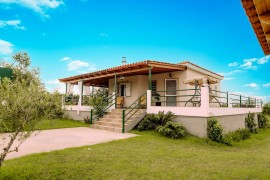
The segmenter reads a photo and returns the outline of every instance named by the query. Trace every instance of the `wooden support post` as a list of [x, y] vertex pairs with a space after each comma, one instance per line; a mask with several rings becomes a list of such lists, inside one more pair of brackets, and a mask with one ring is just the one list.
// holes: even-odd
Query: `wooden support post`
[[148, 81], [148, 90], [152, 90], [152, 72], [151, 71], [152, 67], [149, 66], [149, 70]]

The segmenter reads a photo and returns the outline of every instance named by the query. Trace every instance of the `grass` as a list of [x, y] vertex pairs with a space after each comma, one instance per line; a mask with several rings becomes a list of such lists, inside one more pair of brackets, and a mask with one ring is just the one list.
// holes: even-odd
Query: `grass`
[[40, 123], [37, 128], [39, 130], [57, 129], [65, 128], [82, 127], [89, 127], [90, 125], [85, 123], [82, 121], [78, 121], [67, 119], [56, 119], [52, 120], [45, 120]]
[[164, 137], [153, 131], [147, 132], [132, 131], [140, 135], [129, 139], [114, 141], [102, 144], [68, 149], [46, 153], [31, 155], [16, 159], [6, 161], [3, 168], [0, 171], [0, 179], [268, 179], [270, 176], [270, 158], [269, 154], [270, 146], [270, 129], [260, 129], [258, 134], [252, 135], [250, 139], [237, 143], [232, 147], [227, 146], [191, 136], [178, 140], [174, 140]]

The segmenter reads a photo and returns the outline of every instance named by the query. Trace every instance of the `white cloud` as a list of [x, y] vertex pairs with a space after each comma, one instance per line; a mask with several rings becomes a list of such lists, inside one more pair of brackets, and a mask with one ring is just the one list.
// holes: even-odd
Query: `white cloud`
[[270, 87], [270, 83], [265, 83], [267, 84], [263, 84], [263, 87]]
[[54, 9], [58, 7], [63, 4], [64, 4], [63, 0], [0, 0], [0, 3], [11, 4], [15, 4], [31, 9], [40, 14], [44, 16], [45, 17], [50, 17], [44, 12], [48, 9]]
[[78, 70], [84, 67], [89, 67], [89, 63], [79, 60], [75, 60], [68, 63], [68, 71], [71, 71]]
[[247, 84], [243, 85], [246, 87], [257, 88], [260, 86], [255, 83], [249, 83], [251, 84]]
[[55, 80], [49, 80], [45, 82], [47, 84], [56, 85], [63, 84], [61, 83], [60, 83], [58, 79], [53, 79]]
[[59, 60], [61, 61], [67, 61], [72, 59], [69, 57], [64, 57]]
[[65, 84], [65, 83], [58, 82], [60, 81], [57, 79], [53, 79], [55, 80], [51, 80], [45, 81], [46, 87], [46, 89], [50, 92], [54, 92], [56, 91], [61, 93], [65, 93], [65, 87], [66, 89]]
[[243, 60], [243, 64], [239, 66], [245, 69], [249, 69], [256, 70], [257, 68], [258, 67], [252, 64], [254, 63], [259, 59], [255, 58], [251, 58], [253, 59], [245, 59]]
[[231, 67], [235, 67], [239, 65], [239, 63], [237, 62], [232, 62], [234, 63], [229, 63], [228, 66]]
[[258, 59], [257, 62], [259, 64], [263, 64], [268, 63], [269, 59], [270, 59], [270, 55], [263, 57]]
[[226, 80], [225, 81], [227, 80], [231, 80], [235, 78], [225, 78], [222, 80]]
[[16, 29], [25, 30], [27, 29], [23, 26], [20, 26], [21, 22], [20, 20], [11, 20], [5, 21], [1, 20], [0, 23], [0, 28], [5, 28], [3, 27], [11, 26], [15, 28]]
[[13, 48], [14, 45], [9, 42], [5, 41], [0, 39], [0, 55], [8, 55], [12, 54], [13, 50], [12, 46]]
[[234, 70], [226, 73], [222, 72], [217, 74], [219, 74], [223, 76], [229, 76], [237, 73], [241, 73], [243, 71], [241, 70]]
[[99, 36], [103, 37], [107, 37], [110, 36], [106, 33], [100, 33]]
[[96, 65], [90, 65], [88, 69], [88, 71], [93, 71], [97, 70], [96, 67]]

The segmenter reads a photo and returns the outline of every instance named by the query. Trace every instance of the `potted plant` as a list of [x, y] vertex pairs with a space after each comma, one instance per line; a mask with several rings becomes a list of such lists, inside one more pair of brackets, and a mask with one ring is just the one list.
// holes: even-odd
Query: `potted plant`
[[156, 92], [154, 97], [156, 101], [156, 106], [161, 106], [160, 98], [160, 94], [157, 93]]

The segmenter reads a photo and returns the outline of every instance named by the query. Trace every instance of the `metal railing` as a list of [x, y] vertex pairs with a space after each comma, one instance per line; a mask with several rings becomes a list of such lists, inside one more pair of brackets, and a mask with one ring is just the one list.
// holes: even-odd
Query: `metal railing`
[[244, 108], [256, 108], [256, 104], [261, 106], [262, 108], [262, 100], [251, 97], [245, 96], [239, 94], [235, 94], [227, 92], [225, 92], [214, 90], [210, 90], [209, 101], [210, 104], [215, 104], [215, 103], [219, 104], [219, 107], [230, 107], [230, 106], [235, 108], [239, 107]]
[[125, 131], [125, 123], [135, 114], [141, 109], [145, 109], [147, 106], [147, 96], [145, 92], [144, 94], [143, 94], [130, 105], [130, 106], [123, 110], [122, 115], [122, 133], [126, 132]]
[[[91, 109], [90, 114], [90, 124], [92, 124], [94, 120], [99, 120], [99, 118], [103, 117], [103, 116], [109, 109], [110, 108], [114, 105], [115, 105], [116, 98], [116, 94], [113, 94], [106, 97], [103, 97], [103, 100], [98, 104], [93, 108], [95, 109]], [[103, 104], [104, 102], [105, 104], [105, 105]]]
[[201, 90], [199, 89], [180, 89], [182, 90], [164, 91], [157, 91], [152, 94], [151, 103], [152, 106], [186, 106], [189, 104], [190, 104], [194, 107], [200, 106], [201, 102]]
[[64, 99], [64, 105], [78, 105], [79, 97], [79, 95], [68, 95], [70, 96], [65, 96]]
[[[190, 105], [194, 107], [200, 107], [201, 105], [201, 89], [181, 89], [183, 90], [163, 91], [157, 91], [153, 93], [152, 94], [151, 102], [151, 106], [176, 106], [181, 107]], [[209, 105], [212, 107], [232, 107], [251, 108], [262, 107], [262, 101], [261, 99], [257, 99], [253, 97], [250, 97], [237, 94], [234, 94], [227, 92], [209, 89]]]
[[229, 94], [228, 92], [224, 92], [216, 90], [214, 90], [210, 89], [209, 92], [209, 104], [218, 104], [219, 107], [229, 107]]
[[[245, 96], [237, 94], [230, 94], [230, 98], [232, 106], [233, 107], [240, 107], [251, 108], [255, 108], [256, 106], [257, 99], [255, 98]], [[259, 100], [259, 101], [263, 102], [260, 100]]]

